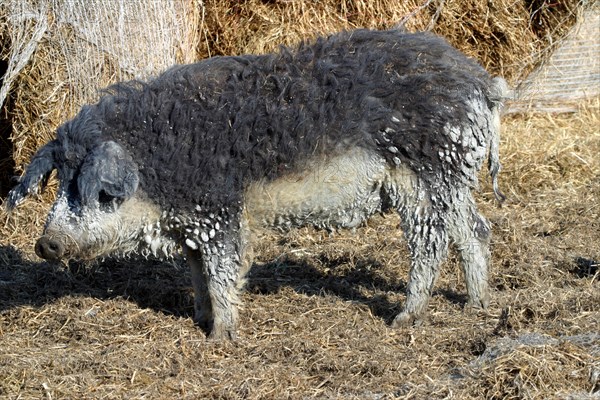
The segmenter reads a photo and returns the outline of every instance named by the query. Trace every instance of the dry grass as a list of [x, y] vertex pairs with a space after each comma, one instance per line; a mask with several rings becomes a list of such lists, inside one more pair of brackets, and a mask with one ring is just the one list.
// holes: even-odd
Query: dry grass
[[0, 397], [12, 399], [55, 398], [150, 398], [279, 399], [286, 398], [393, 399], [451, 398], [462, 399], [510, 399], [597, 398], [600, 390], [600, 292], [599, 288], [600, 232], [600, 100], [582, 105], [576, 114], [505, 117], [501, 150], [504, 167], [500, 183], [510, 199], [499, 208], [484, 177], [477, 202], [494, 224], [492, 275], [493, 300], [488, 312], [464, 313], [465, 290], [455, 256], [445, 264], [424, 324], [416, 327], [392, 331], [387, 324], [403, 303], [409, 256], [393, 215], [376, 219], [356, 231], [330, 235], [307, 228], [283, 236], [266, 235], [261, 242], [241, 313], [240, 339], [234, 343], [212, 343], [191, 323], [192, 297], [187, 268], [176, 262], [110, 260], [91, 265], [54, 266], [39, 261], [30, 251], [41, 229], [49, 198], [28, 201], [10, 217], [0, 211]]

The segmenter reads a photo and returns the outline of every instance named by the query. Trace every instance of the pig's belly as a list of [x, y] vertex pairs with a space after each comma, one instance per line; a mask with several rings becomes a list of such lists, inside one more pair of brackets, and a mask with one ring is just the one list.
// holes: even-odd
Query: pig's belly
[[381, 156], [359, 148], [354, 148], [350, 152], [322, 161], [312, 161], [303, 172], [286, 176], [270, 182], [256, 182], [249, 186], [245, 193], [245, 201], [246, 217], [251, 228], [273, 228], [283, 230], [308, 225], [329, 229], [356, 227], [367, 218], [382, 209], [382, 190], [387, 186], [386, 181], [389, 176], [387, 164]]

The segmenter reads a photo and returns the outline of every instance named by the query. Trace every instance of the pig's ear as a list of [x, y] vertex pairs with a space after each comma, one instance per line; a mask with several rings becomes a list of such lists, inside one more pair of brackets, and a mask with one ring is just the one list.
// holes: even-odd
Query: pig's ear
[[54, 152], [58, 145], [56, 139], [49, 142], [38, 150], [31, 160], [24, 175], [20, 179], [18, 185], [11, 190], [7, 199], [7, 209], [9, 212], [23, 202], [24, 199], [30, 194], [38, 192], [39, 188], [43, 191], [47, 183], [50, 174], [55, 168], [55, 161]]
[[131, 197], [137, 189], [139, 181], [137, 166], [128, 152], [115, 142], [111, 141], [106, 141], [97, 146], [88, 153], [81, 168], [77, 183], [83, 205], [92, 205], [115, 200], [119, 203]]

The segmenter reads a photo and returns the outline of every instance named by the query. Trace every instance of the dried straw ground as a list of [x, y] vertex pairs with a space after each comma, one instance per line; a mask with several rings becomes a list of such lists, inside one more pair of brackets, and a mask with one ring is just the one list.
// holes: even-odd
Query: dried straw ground
[[10, 217], [0, 211], [0, 397], [9, 399], [124, 398], [304, 399], [309, 398], [359, 399], [414, 399], [437, 398], [474, 399], [588, 399], [600, 397], [600, 303], [598, 262], [600, 258], [600, 100], [582, 106], [574, 115], [505, 116], [501, 152], [505, 167], [500, 182], [509, 199], [501, 208], [495, 203], [487, 182], [483, 184], [477, 201], [494, 226], [492, 274], [493, 301], [488, 312], [464, 312], [465, 290], [455, 256], [446, 263], [423, 325], [393, 331], [387, 324], [403, 303], [408, 264], [406, 249], [394, 215], [378, 218], [356, 231], [331, 235], [310, 229], [263, 238], [244, 299], [239, 340], [234, 343], [210, 343], [191, 321], [192, 303], [188, 271], [180, 262], [138, 261], [107, 261], [92, 265], [55, 266], [42, 262], [32, 254], [33, 242], [40, 231], [49, 199], [29, 201]]

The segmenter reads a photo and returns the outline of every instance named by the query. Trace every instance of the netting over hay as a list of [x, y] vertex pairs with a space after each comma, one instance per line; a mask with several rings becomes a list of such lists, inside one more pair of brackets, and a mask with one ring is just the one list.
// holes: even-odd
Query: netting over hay
[[518, 90], [519, 100], [511, 105], [510, 110], [515, 111], [523, 111], [535, 109], [541, 111], [567, 111], [574, 110], [573, 103], [583, 98], [589, 98], [600, 95], [600, 6], [584, 12], [578, 23], [572, 29], [548, 59], [526, 79], [520, 84]]
[[192, 1], [66, 0], [8, 0], [0, 10], [4, 26], [0, 27], [8, 48], [3, 55], [9, 60], [0, 95], [2, 105], [9, 91], [14, 94], [12, 135], [13, 153], [17, 166], [21, 165], [41, 143], [47, 141], [58, 124], [71, 117], [81, 105], [94, 100], [98, 95], [98, 89], [122, 79], [144, 78], [157, 73], [178, 62], [190, 62], [196, 59], [196, 32], [200, 24], [197, 9]]

